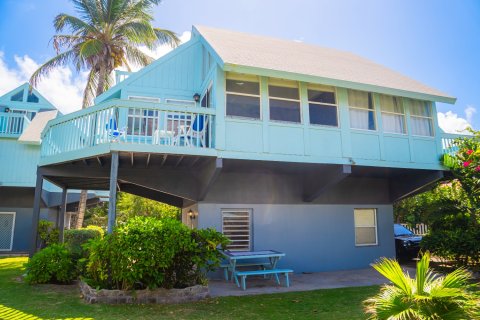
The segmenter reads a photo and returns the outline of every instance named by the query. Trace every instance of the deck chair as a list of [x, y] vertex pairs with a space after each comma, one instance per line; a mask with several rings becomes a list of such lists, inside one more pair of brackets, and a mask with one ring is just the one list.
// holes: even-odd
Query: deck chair
[[110, 118], [107, 124], [106, 125], [106, 130], [108, 138], [111, 142], [117, 142], [121, 139], [126, 142], [126, 127], [122, 128], [123, 129], [118, 129], [117, 122], [115, 118]]
[[182, 139], [183, 139], [185, 146], [198, 146], [193, 142], [193, 138], [194, 139], [199, 142], [201, 147], [206, 147], [206, 134], [208, 126], [208, 117], [204, 115], [196, 115], [194, 119], [189, 124], [185, 125], [178, 125], [178, 135], [175, 144], [179, 144]]

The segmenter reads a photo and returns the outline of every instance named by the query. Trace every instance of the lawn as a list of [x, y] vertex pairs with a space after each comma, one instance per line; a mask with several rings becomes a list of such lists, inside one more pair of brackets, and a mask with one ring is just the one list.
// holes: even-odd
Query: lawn
[[28, 258], [0, 258], [0, 319], [77, 319], [114, 319], [118, 320], [125, 319], [365, 319], [362, 309], [362, 301], [378, 292], [378, 286], [296, 292], [279, 294], [233, 297], [212, 298], [202, 302], [177, 305], [91, 305], [84, 303], [76, 286], [37, 285], [30, 286], [22, 282], [20, 277], [24, 270], [23, 265]]

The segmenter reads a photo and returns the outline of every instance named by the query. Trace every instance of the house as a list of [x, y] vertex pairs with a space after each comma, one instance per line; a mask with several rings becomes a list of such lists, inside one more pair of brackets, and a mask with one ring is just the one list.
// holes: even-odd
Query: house
[[115, 224], [115, 199], [118, 189], [183, 208], [183, 222], [192, 227], [218, 229], [231, 239], [230, 250], [275, 249], [287, 253], [280, 263], [299, 272], [306, 272], [361, 268], [382, 256], [394, 257], [393, 218], [392, 203], [427, 186], [444, 177], [444, 170], [438, 158], [447, 150], [452, 137], [438, 127], [435, 102], [455, 103], [455, 98], [354, 54], [305, 44], [230, 31], [198, 26], [193, 28], [191, 40], [136, 73], [117, 73], [117, 84], [97, 98], [95, 106], [51, 120], [42, 133], [42, 148], [36, 188], [34, 226], [39, 209], [39, 192], [44, 178], [65, 189], [100, 189], [110, 191], [109, 232]]
[[[41, 140], [40, 135], [48, 121], [59, 116], [58, 110], [35, 89], [30, 89], [29, 84], [26, 83], [0, 97], [0, 162], [2, 166], [0, 170], [0, 253], [19, 252], [28, 252], [31, 241], [32, 227], [32, 217], [36, 175], [37, 168], [40, 157]], [[46, 182], [41, 193], [40, 214], [42, 219], [49, 220], [59, 224], [58, 217], [61, 189], [50, 183]], [[69, 194], [68, 203], [71, 212], [79, 197], [78, 192]], [[67, 227], [70, 220], [68, 216], [66, 222]], [[91, 193], [90, 198], [94, 198]]]

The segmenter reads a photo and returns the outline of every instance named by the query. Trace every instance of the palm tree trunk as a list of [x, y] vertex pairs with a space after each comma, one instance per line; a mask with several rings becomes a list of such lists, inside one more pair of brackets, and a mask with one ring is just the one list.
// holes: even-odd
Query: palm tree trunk
[[86, 208], [86, 204], [87, 200], [88, 192], [87, 190], [81, 190], [79, 202], [78, 213], [76, 224], [76, 229], [82, 228], [85, 214]]

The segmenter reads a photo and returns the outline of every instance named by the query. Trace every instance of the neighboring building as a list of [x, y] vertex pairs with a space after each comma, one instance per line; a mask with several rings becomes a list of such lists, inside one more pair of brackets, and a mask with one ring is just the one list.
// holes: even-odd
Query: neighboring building
[[[95, 106], [51, 120], [43, 133], [39, 175], [65, 188], [74, 189], [84, 188], [110, 190], [111, 198], [120, 190], [162, 201], [183, 208], [183, 221], [194, 228], [214, 227], [232, 239], [230, 249], [243, 250], [275, 249], [287, 253], [279, 263], [300, 272], [361, 268], [382, 256], [394, 257], [393, 218], [392, 202], [415, 192], [442, 178], [445, 170], [439, 160], [450, 138], [438, 127], [435, 102], [455, 103], [454, 98], [384, 67], [350, 53], [293, 42], [204, 27], [193, 27], [191, 40], [134, 74], [119, 73], [117, 79], [122, 81], [97, 98]], [[110, 211], [113, 216], [115, 204], [112, 200]]]
[[[31, 240], [32, 228], [32, 216], [37, 166], [40, 158], [40, 135], [48, 121], [57, 117], [58, 113], [57, 109], [38, 92], [34, 89], [30, 90], [28, 83], [26, 83], [0, 97], [0, 233], [0, 254], [4, 252], [28, 252]], [[41, 218], [58, 223], [58, 210], [60, 203], [60, 188], [46, 182], [42, 192], [41, 211]], [[69, 195], [69, 207], [73, 207], [78, 198], [78, 193]], [[70, 221], [66, 218], [67, 227]]]

